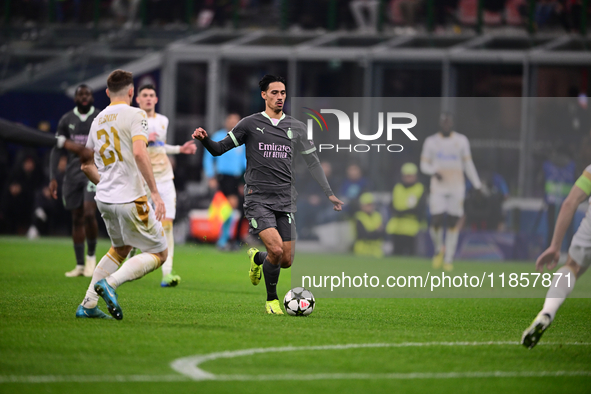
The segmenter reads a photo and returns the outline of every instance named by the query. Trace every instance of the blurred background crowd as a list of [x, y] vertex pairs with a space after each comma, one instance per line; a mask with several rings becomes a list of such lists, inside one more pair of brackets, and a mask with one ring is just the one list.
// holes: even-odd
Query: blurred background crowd
[[413, 30], [428, 30], [440, 32], [447, 30], [458, 31], [464, 27], [501, 26], [522, 26], [532, 30], [560, 28], [568, 32], [576, 32], [582, 30], [581, 21], [588, 12], [588, 2], [581, 0], [414, 0], [184, 0], [6, 0], [2, 11], [5, 23], [23, 24], [27, 26], [37, 26], [47, 23], [57, 23], [131, 27], [135, 24], [146, 26], [167, 26], [171, 28], [192, 25], [200, 28], [217, 27], [265, 28], [273, 26], [289, 29], [358, 29], [366, 31], [373, 31], [397, 27]]

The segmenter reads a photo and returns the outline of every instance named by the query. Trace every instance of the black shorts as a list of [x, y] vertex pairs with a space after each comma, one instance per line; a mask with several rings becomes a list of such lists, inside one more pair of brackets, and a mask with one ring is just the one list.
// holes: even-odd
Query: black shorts
[[238, 190], [241, 183], [242, 178], [240, 177], [229, 175], [220, 174], [217, 178], [219, 187], [219, 189], [225, 196], [238, 195]]
[[62, 189], [62, 197], [64, 206], [66, 210], [73, 210], [83, 206], [83, 202], [90, 201], [95, 202], [96, 186], [88, 180], [84, 181], [76, 182], [64, 182]]
[[293, 213], [275, 211], [268, 208], [261, 204], [250, 201], [244, 204], [245, 216], [249, 222], [249, 233], [253, 235], [257, 235], [262, 231], [268, 228], [276, 228], [284, 242], [296, 240], [296, 230], [295, 217]]

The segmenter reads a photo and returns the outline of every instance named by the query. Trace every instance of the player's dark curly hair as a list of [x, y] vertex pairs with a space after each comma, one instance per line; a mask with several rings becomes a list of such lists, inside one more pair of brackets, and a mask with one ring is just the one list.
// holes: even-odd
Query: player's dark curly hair
[[156, 88], [153, 84], [145, 84], [140, 87], [138, 91], [138, 94], [141, 93], [142, 90], [147, 89], [153, 90], [156, 94], [157, 93]]
[[260, 80], [259, 85], [261, 91], [267, 91], [270, 83], [276, 82], [280, 82], [284, 84], [286, 87], [286, 83], [285, 78], [284, 78], [280, 76], [276, 76], [268, 74], [267, 74]]
[[86, 84], [81, 84], [77, 86], [75, 91], [75, 95], [79, 93], [77, 92], [81, 89], [85, 89], [84, 88], [89, 90], [91, 94], [93, 93], [92, 89]]

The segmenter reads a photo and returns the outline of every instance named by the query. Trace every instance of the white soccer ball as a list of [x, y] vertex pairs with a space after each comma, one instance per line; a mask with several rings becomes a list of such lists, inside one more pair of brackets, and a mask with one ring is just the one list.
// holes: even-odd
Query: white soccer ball
[[292, 316], [306, 316], [310, 315], [313, 311], [315, 306], [315, 300], [313, 294], [308, 290], [302, 287], [297, 287], [288, 291], [284, 298], [284, 306], [287, 313]]

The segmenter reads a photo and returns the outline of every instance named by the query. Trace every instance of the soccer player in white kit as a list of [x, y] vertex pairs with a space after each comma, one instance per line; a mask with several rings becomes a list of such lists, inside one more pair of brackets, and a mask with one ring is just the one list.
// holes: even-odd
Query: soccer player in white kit
[[175, 146], [166, 144], [169, 120], [166, 116], [156, 113], [155, 109], [158, 99], [154, 85], [149, 84], [140, 86], [136, 100], [140, 108], [146, 112], [148, 119], [148, 151], [157, 187], [166, 207], [166, 217], [161, 221], [168, 244], [168, 257], [162, 266], [162, 274], [161, 287], [173, 287], [179, 284], [181, 277], [172, 273], [174, 248], [173, 223], [176, 216], [176, 192], [174, 182], [173, 169], [167, 154], [194, 154], [197, 148], [193, 141], [189, 141], [182, 145]]
[[[107, 91], [111, 104], [96, 117], [92, 124], [86, 146], [94, 151], [94, 158], [82, 162], [82, 169], [89, 179], [97, 185], [95, 198], [110, 237], [112, 246], [108, 253], [101, 259], [93, 274], [91, 282], [85, 297], [75, 314], [78, 318], [110, 318], [96, 306], [100, 295], [105, 301], [109, 311], [114, 318], [121, 320], [123, 316], [116, 290], [123, 283], [140, 278], [161, 266], [168, 254], [167, 243], [160, 220], [165, 217], [165, 205], [157, 189], [147, 149], [148, 137], [148, 123], [145, 111], [130, 106], [134, 93], [132, 73], [121, 70], [114, 70], [109, 76], [107, 82]], [[144, 179], [150, 190], [155, 209], [150, 209], [143, 183]], [[142, 253], [131, 258], [121, 265], [133, 246], [140, 249]]]
[[[481, 183], [472, 160], [469, 142], [465, 135], [452, 131], [453, 121], [451, 114], [446, 113], [441, 115], [440, 124], [440, 132], [428, 137], [424, 143], [421, 158], [420, 169], [425, 174], [431, 176], [429, 206], [431, 217], [430, 233], [434, 246], [433, 269], [439, 269], [443, 266], [444, 270], [450, 271], [454, 268], [452, 264], [457, 245], [459, 233], [458, 223], [464, 212], [463, 205], [465, 193], [465, 173], [475, 189], [480, 190]], [[443, 239], [443, 231], [444, 217], [447, 212], [445, 245]]]
[[[571, 242], [568, 253], [566, 264], [555, 272], [552, 276], [552, 281], [548, 290], [543, 307], [532, 323], [523, 333], [521, 343], [526, 347], [531, 349], [537, 344], [545, 330], [550, 326], [560, 306], [572, 291], [576, 282], [591, 264], [591, 204], [585, 216]], [[550, 272], [557, 266], [560, 256], [561, 245], [568, 228], [570, 228], [573, 218], [579, 205], [591, 196], [591, 165], [589, 165], [575, 183], [566, 199], [563, 203], [557, 218], [551, 244], [539, 257], [536, 262], [536, 271], [543, 272], [545, 266]]]

